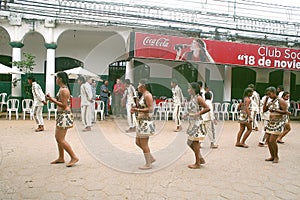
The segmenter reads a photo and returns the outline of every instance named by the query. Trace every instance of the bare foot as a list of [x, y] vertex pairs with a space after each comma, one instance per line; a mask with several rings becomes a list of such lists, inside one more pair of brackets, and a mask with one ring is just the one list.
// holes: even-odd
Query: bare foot
[[272, 163], [278, 163], [279, 162], [279, 158], [274, 158]]
[[151, 163], [154, 163], [156, 160], [153, 156], [151, 159]]
[[265, 161], [274, 161], [274, 158], [270, 157], [270, 158], [265, 159]]
[[264, 147], [264, 143], [259, 143], [258, 146], [260, 147]]
[[241, 143], [236, 143], [235, 146], [238, 147], [243, 147], [243, 144]]
[[187, 166], [189, 167], [187, 168], [194, 169], [199, 169], [200, 168], [200, 164], [192, 164]]
[[277, 139], [277, 143], [283, 144], [285, 142], [281, 140], [282, 139]]
[[152, 165], [145, 165], [138, 168], [142, 170], [147, 170], [152, 168]]
[[236, 145], [234, 146], [239, 147], [248, 148], [249, 146], [243, 143], [236, 143]]
[[213, 143], [210, 147], [210, 148], [215, 149], [219, 148], [218, 147], [218, 145], [214, 144]]
[[64, 159], [61, 159], [59, 158], [55, 160], [50, 163], [51, 164], [58, 164], [65, 163]]
[[242, 144], [243, 149], [244, 148], [248, 148], [249, 146], [245, 144]]
[[200, 164], [205, 164], [207, 162], [203, 159], [205, 158], [200, 158]]
[[71, 159], [71, 160], [66, 166], [66, 167], [70, 167], [75, 166], [73, 165], [79, 161], [79, 159], [77, 158], [73, 158], [75, 159]]

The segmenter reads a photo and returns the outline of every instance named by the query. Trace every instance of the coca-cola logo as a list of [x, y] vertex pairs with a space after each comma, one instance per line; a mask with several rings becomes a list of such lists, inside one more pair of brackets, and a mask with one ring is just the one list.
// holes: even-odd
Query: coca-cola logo
[[148, 36], [144, 38], [143, 43], [144, 46], [151, 46], [164, 47], [168, 47], [169, 45], [169, 39], [165, 38], [152, 38], [149, 36]]

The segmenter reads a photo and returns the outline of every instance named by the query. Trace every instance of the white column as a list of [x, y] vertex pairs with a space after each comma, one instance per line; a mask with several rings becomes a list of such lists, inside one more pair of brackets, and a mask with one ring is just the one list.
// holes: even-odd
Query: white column
[[45, 93], [47, 94], [49, 93], [52, 97], [55, 96], [55, 77], [53, 75], [55, 72], [55, 50], [56, 46], [55, 44], [55, 48], [50, 48], [45, 45], [47, 49], [47, 57], [46, 74], [46, 88]]
[[133, 84], [135, 80], [134, 79], [134, 61], [132, 58], [131, 60], [126, 62], [125, 77], [125, 79], [130, 79], [130, 80]]
[[[12, 84], [11, 95], [12, 96], [17, 97], [21, 97], [22, 95], [22, 80], [21, 80], [19, 81], [18, 81], [16, 86], [13, 86]], [[21, 48], [15, 47], [13, 47], [12, 50], [12, 59], [13, 63], [15, 61], [21, 61]], [[12, 81], [16, 80], [17, 79], [21, 79], [21, 75], [17, 74], [12, 74]], [[18, 68], [15, 66], [13, 66], [13, 68]]]
[[225, 65], [224, 80], [224, 92], [223, 101], [231, 101], [231, 93], [232, 81], [231, 83], [232, 79], [232, 67], [230, 66]]
[[283, 83], [284, 91], [286, 91], [290, 92], [290, 83], [291, 79], [290, 81], [291, 77], [291, 72], [289, 71], [284, 71], [283, 78]]

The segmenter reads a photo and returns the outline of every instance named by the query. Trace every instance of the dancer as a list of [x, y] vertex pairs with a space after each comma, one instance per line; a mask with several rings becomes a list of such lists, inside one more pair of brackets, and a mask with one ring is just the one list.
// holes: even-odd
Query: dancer
[[43, 106], [47, 104], [46, 100], [45, 99], [45, 95], [41, 88], [41, 86], [36, 82], [35, 77], [34, 78], [31, 74], [27, 79], [29, 84], [32, 85], [33, 103], [33, 108], [34, 118], [38, 127], [35, 131], [36, 132], [44, 131], [44, 122], [42, 113], [43, 109]]
[[93, 97], [91, 85], [87, 82], [83, 76], [79, 76], [77, 80], [77, 81], [80, 86], [81, 107], [81, 119], [83, 124], [85, 128], [83, 130], [84, 132], [89, 131], [91, 131], [92, 121], [92, 110], [91, 105], [93, 101]]
[[94, 79], [90, 78], [89, 79], [88, 81], [91, 86], [92, 94], [91, 112], [92, 113], [91, 117], [92, 115], [92, 123], [96, 123], [96, 119], [94, 114], [95, 112], [95, 107], [96, 93], [97, 83]]
[[180, 112], [181, 106], [184, 101], [184, 96], [183, 96], [181, 88], [178, 85], [178, 83], [176, 79], [173, 79], [171, 82], [172, 91], [173, 97], [173, 103], [174, 107], [173, 116], [175, 120], [176, 127], [177, 128], [173, 131], [178, 132], [182, 130], [180, 116]]
[[268, 97], [272, 100], [271, 102], [267, 104], [267, 103], [264, 104], [263, 109], [265, 111], [269, 110], [270, 112], [270, 118], [267, 124], [266, 129], [266, 139], [271, 157], [264, 160], [267, 161], [272, 161], [273, 163], [277, 163], [279, 162], [278, 149], [277, 143], [276, 141], [278, 137], [283, 131], [285, 126], [286, 120], [286, 114], [288, 114], [287, 107], [287, 105], [285, 101], [277, 96], [275, 87], [270, 87], [268, 88], [267, 89], [267, 93]]
[[282, 98], [284, 91], [284, 87], [282, 85], [278, 85], [280, 86], [277, 86], [276, 93], [277, 91], [278, 98]]
[[203, 98], [199, 95], [200, 91], [198, 83], [194, 82], [189, 85], [188, 92], [190, 96], [190, 101], [189, 103], [188, 110], [189, 126], [187, 130], [188, 138], [187, 142], [188, 146], [192, 149], [195, 155], [195, 164], [188, 165], [188, 167], [192, 169], [199, 169], [201, 164], [205, 164], [205, 161], [200, 152], [200, 144], [199, 140], [200, 138], [198, 137], [202, 129], [200, 120], [201, 120], [203, 114], [209, 112], [210, 110], [208, 106], [205, 102]]
[[[261, 135], [258, 146], [260, 147], [264, 147], [266, 139], [265, 132], [267, 123], [268, 123], [270, 113], [269, 110], [264, 111], [266, 112], [263, 111], [262, 116], [263, 126], [261, 131]], [[264, 105], [265, 103], [268, 104], [271, 100], [269, 97], [268, 99], [267, 92], [265, 92], [265, 96], [263, 96], [261, 100], [261, 104]]]
[[[248, 148], [249, 146], [245, 144], [246, 140], [249, 136], [252, 130], [252, 119], [253, 121], [251, 114], [251, 97], [253, 92], [252, 88], [246, 88], [244, 91], [243, 100], [239, 105], [240, 114], [239, 121], [240, 125], [240, 129], [237, 135], [237, 140], [235, 146], [238, 147]], [[244, 132], [246, 127], [247, 127], [247, 130], [244, 134]]]
[[[287, 116], [287, 120], [285, 125], [284, 130], [277, 139], [277, 143], [283, 144], [285, 142], [281, 139], [283, 139], [283, 137], [289, 133], [291, 129], [290, 123], [290, 119], [289, 117], [291, 114], [291, 112], [288, 112]], [[289, 102], [290, 94], [289, 92], [284, 92], [282, 96], [282, 98], [286, 103], [288, 107], [288, 111], [290, 107], [290, 100]]]
[[146, 163], [144, 166], [139, 167], [139, 169], [144, 170], [151, 169], [152, 167], [152, 163], [155, 162], [155, 158], [152, 155], [148, 144], [150, 135], [154, 134], [154, 125], [152, 120], [153, 104], [153, 99], [149, 83], [144, 79], [143, 79], [139, 81], [138, 90], [142, 95], [136, 106], [131, 109], [132, 113], [136, 112], [138, 113], [137, 117], [136, 138], [136, 145], [143, 150], [144, 155]]
[[129, 79], [126, 79], [125, 82], [125, 86], [126, 88], [124, 92], [123, 97], [121, 101], [122, 102], [122, 106], [125, 106], [126, 103], [127, 119], [129, 127], [126, 131], [127, 132], [134, 132], [136, 129], [136, 118], [135, 113], [131, 113], [131, 108], [135, 106], [135, 102], [134, 98], [138, 98], [137, 97], [136, 91], [133, 85], [131, 84]]
[[60, 88], [59, 90], [56, 98], [51, 97], [48, 93], [46, 97], [46, 99], [56, 104], [57, 106], [58, 112], [57, 110], [58, 115], [56, 123], [55, 136], [57, 142], [59, 154], [59, 158], [51, 162], [51, 164], [56, 164], [63, 163], [65, 162], [64, 157], [64, 149], [69, 154], [71, 158], [70, 162], [65, 166], [70, 167], [71, 167], [80, 160], [78, 158], [75, 154], [71, 147], [65, 139], [66, 134], [68, 129], [73, 127], [73, 116], [70, 107], [70, 91], [68, 75], [64, 72], [58, 72], [57, 75], [56, 79], [56, 83]]
[[253, 120], [252, 125], [252, 130], [258, 131], [258, 126], [257, 115], [260, 111], [260, 96], [258, 92], [254, 90], [256, 89], [255, 88], [253, 84], [249, 84], [248, 87], [249, 89], [250, 87], [253, 91], [253, 93], [251, 97], [251, 104], [252, 104], [251, 106], [252, 110], [251, 115]]
[[203, 115], [203, 119], [205, 123], [206, 128], [208, 137], [209, 137], [211, 143], [210, 148], [215, 149], [219, 148], [217, 147], [219, 146], [215, 144], [216, 140], [215, 133], [215, 127], [214, 127], [217, 123], [214, 115], [212, 102], [211, 99], [211, 94], [209, 91], [205, 93], [205, 102], [208, 106], [210, 110], [210, 111], [204, 114]]

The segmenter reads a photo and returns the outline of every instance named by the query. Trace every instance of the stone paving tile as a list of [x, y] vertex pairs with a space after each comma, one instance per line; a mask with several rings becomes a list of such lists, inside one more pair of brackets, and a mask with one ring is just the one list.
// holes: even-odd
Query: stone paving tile
[[64, 200], [65, 198], [65, 197], [62, 193], [58, 192], [49, 192], [47, 193], [46, 193], [39, 198], [42, 200]]
[[[247, 150], [234, 147], [238, 126], [237, 122], [225, 122], [222, 126], [222, 134], [218, 141], [220, 149], [210, 151], [206, 142], [200, 152], [205, 154], [206, 164], [198, 170], [191, 170], [186, 167], [195, 161], [191, 149], [186, 149], [184, 153], [170, 165], [159, 170], [144, 174], [124, 173], [105, 165], [91, 152], [81, 138], [83, 132], [77, 131], [79, 127], [70, 130], [66, 138], [80, 159], [79, 163], [74, 168], [66, 168], [65, 164], [57, 165], [48, 164], [57, 157], [56, 143], [54, 137], [54, 121], [45, 120], [46, 131], [42, 133], [34, 133], [34, 121], [13, 120], [9, 121], [0, 119], [1, 132], [0, 137], [1, 156], [0, 161], [0, 199], [95, 199], [127, 199], [131, 200], [142, 199], [215, 199], [219, 200], [230, 199], [288, 199], [295, 200], [300, 199], [300, 176], [299, 172], [300, 160], [300, 141], [300, 137], [297, 133], [300, 127], [300, 122], [292, 122], [292, 132], [286, 136], [284, 145], [279, 145], [280, 160], [278, 164], [267, 163], [263, 160], [269, 156], [267, 148], [256, 147], [261, 132], [252, 132], [247, 142], [250, 146]], [[141, 151], [134, 145], [134, 137], [123, 135], [119, 135], [115, 132], [111, 133], [107, 136], [114, 146], [129, 153], [136, 153], [138, 160], [137, 166], [143, 162]], [[150, 140], [151, 149], [155, 150], [164, 148], [164, 144], [170, 144], [171, 130], [173, 123], [169, 121], [163, 124], [162, 130], [167, 132]], [[104, 128], [115, 125], [113, 120], [97, 122], [97, 126]], [[125, 123], [121, 121], [119, 129], [123, 129]], [[157, 168], [161, 162], [159, 159], [155, 165]], [[66, 154], [66, 162], [70, 159]]]

